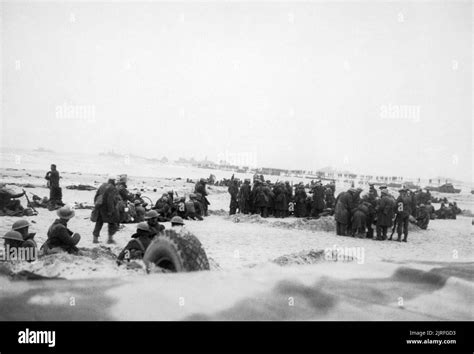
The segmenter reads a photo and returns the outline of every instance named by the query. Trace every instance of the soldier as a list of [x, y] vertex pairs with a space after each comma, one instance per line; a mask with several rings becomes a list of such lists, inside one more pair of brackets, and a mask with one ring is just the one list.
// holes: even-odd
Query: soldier
[[203, 219], [202, 214], [203, 216], [203, 208], [202, 203], [198, 200], [196, 195], [192, 192], [189, 196], [189, 201], [185, 203], [186, 211], [186, 219], [189, 219], [202, 221]]
[[275, 214], [275, 195], [271, 187], [272, 185], [271, 181], [267, 180], [264, 184], [264, 192], [266, 195], [268, 200], [267, 207], [267, 215], [272, 216], [276, 215]]
[[127, 175], [121, 175], [116, 183], [117, 192], [120, 198], [118, 202], [119, 214], [120, 214], [119, 218], [121, 223], [127, 223], [132, 222], [133, 217], [130, 212], [129, 202], [133, 202], [134, 197], [127, 189]]
[[164, 193], [160, 199], [159, 198], [155, 204], [155, 205], [154, 209], [158, 212], [159, 216], [159, 221], [163, 222], [168, 221], [171, 219], [171, 213], [172, 215], [170, 201], [168, 193]]
[[378, 198], [378, 193], [373, 183], [369, 183], [369, 194], [373, 195], [374, 196], [376, 197], [374, 198]]
[[35, 257], [34, 259], [30, 259], [29, 261], [33, 261], [36, 257], [37, 251], [37, 245], [34, 239], [36, 233], [29, 233], [29, 228], [30, 224], [26, 219], [21, 219], [15, 222], [14, 222], [12, 226], [12, 230], [18, 232], [22, 235], [23, 241], [21, 245], [22, 249], [23, 248], [29, 249], [30, 255], [34, 255]]
[[373, 189], [369, 189], [369, 193], [363, 196], [362, 201], [367, 203], [368, 211], [366, 221], [367, 233], [366, 237], [370, 239], [374, 239], [374, 231], [373, 226], [375, 219], [376, 215], [377, 199], [377, 192], [374, 187]]
[[128, 191], [127, 186], [127, 176], [125, 175], [121, 175], [118, 180], [116, 186], [118, 193], [124, 202], [129, 201], [133, 201], [133, 195]]
[[305, 217], [306, 215], [306, 200], [307, 196], [303, 183], [300, 183], [295, 189], [295, 216], [298, 217]]
[[200, 199], [202, 204], [203, 210], [203, 214], [204, 216], [208, 216], [208, 205], [211, 205], [210, 204], [207, 198], [206, 198], [208, 194], [206, 188], [206, 180], [202, 177], [196, 184], [194, 193], [196, 194], [198, 199]]
[[229, 215], [235, 215], [237, 211], [238, 206], [239, 208], [238, 199], [238, 194], [239, 190], [237, 185], [237, 181], [234, 179], [234, 175], [232, 175], [230, 185], [228, 188], [228, 193], [229, 191], [231, 197], [229, 209]]
[[108, 223], [108, 238], [107, 243], [112, 244], [116, 242], [113, 239], [113, 235], [117, 232], [120, 220], [120, 216], [118, 208], [118, 203], [120, 199], [115, 183], [115, 178], [109, 178], [108, 182], [101, 185], [97, 191], [93, 201], [95, 205], [91, 217], [91, 221], [95, 222], [95, 226], [93, 232], [93, 243], [99, 243], [100, 232], [104, 223]]
[[355, 189], [352, 188], [347, 191], [342, 192], [337, 196], [335, 207], [336, 235], [347, 236], [349, 231], [350, 226], [351, 214], [351, 210], [353, 198], [353, 194], [355, 193]]
[[159, 220], [159, 214], [154, 210], [149, 210], [145, 215], [145, 220], [149, 227], [150, 236], [153, 237], [158, 234], [165, 230], [165, 227], [159, 223], [158, 218]]
[[376, 212], [377, 218], [377, 222], [376, 226], [377, 232], [377, 240], [387, 240], [387, 232], [388, 228], [392, 226], [393, 213], [395, 204], [392, 197], [389, 194], [387, 188], [381, 188], [381, 198], [377, 202]]
[[153, 236], [151, 235], [150, 228], [147, 222], [140, 222], [137, 226], [136, 232], [131, 236], [132, 240], [129, 241], [125, 247], [120, 253], [117, 258], [117, 264], [120, 265], [125, 260], [129, 261], [132, 259], [142, 259], [146, 251], [152, 240]]
[[275, 217], [280, 218], [281, 218], [285, 217], [288, 209], [287, 204], [288, 206], [287, 197], [287, 192], [285, 186], [281, 183], [277, 183], [274, 188], [273, 192], [275, 196]]
[[312, 199], [310, 216], [313, 217], [318, 217], [320, 213], [324, 210], [325, 206], [324, 197], [325, 199], [325, 191], [320, 180], [318, 180], [315, 184], [312, 191], [313, 192]]
[[26, 192], [15, 194], [10, 190], [3, 186], [0, 190], [0, 215], [6, 215], [10, 216], [19, 215], [23, 215], [24, 209], [21, 204], [21, 202], [16, 199], [26, 195]]
[[146, 213], [146, 210], [143, 204], [147, 204], [145, 203], [140, 202], [140, 200], [135, 200], [134, 203], [136, 216], [135, 218], [135, 222], [140, 222], [144, 221], [144, 217]]
[[47, 254], [56, 253], [61, 251], [65, 251], [76, 255], [79, 251], [76, 246], [79, 242], [81, 238], [79, 234], [73, 232], [67, 228], [68, 221], [75, 216], [75, 212], [67, 206], [64, 206], [57, 210], [57, 214], [59, 218], [55, 220], [48, 230], [47, 234], [48, 238], [41, 248], [44, 253]]
[[446, 219], [448, 214], [448, 208], [446, 207], [444, 202], [442, 202], [440, 206], [440, 209], [436, 210], [436, 218], [439, 219]]
[[334, 209], [335, 207], [335, 201], [334, 190], [330, 186], [326, 186], [325, 191], [325, 200], [326, 208]]
[[436, 214], [435, 209], [431, 203], [431, 200], [428, 200], [425, 207], [430, 216], [430, 220], [432, 220], [436, 219]]
[[240, 213], [247, 214], [250, 212], [250, 204], [249, 206], [250, 200], [251, 189], [250, 184], [250, 179], [245, 179], [244, 183], [240, 188], [238, 195], [239, 209]]
[[174, 210], [172, 216], [178, 216], [182, 218], [186, 218], [186, 202], [185, 197], [179, 197], [175, 200], [174, 204], [173, 209]]
[[417, 218], [417, 224], [421, 229], [426, 230], [430, 220], [430, 214], [427, 208], [424, 204], [420, 204], [417, 211], [417, 215], [416, 220]]
[[261, 216], [265, 218], [268, 217], [268, 204], [269, 200], [268, 196], [266, 192], [266, 188], [265, 184], [260, 184], [256, 187], [255, 194], [255, 206], [257, 210], [257, 211]]
[[365, 238], [366, 236], [366, 230], [367, 218], [369, 211], [370, 203], [366, 202], [361, 202], [356, 208], [352, 210], [352, 218], [351, 222], [352, 232], [352, 237], [354, 237]]
[[34, 239], [35, 233], [30, 233], [28, 232], [30, 224], [26, 219], [22, 219], [15, 222], [12, 226], [12, 230], [6, 233], [4, 237], [5, 241], [5, 245], [6, 253], [11, 255], [11, 251], [15, 250], [18, 257], [23, 254], [27, 259], [20, 259], [25, 261], [31, 262], [37, 259], [37, 245]]
[[453, 202], [453, 209], [455, 216], [461, 214], [462, 212], [462, 210], [458, 207], [456, 202]]
[[408, 230], [409, 217], [411, 214], [411, 209], [412, 201], [410, 197], [407, 193], [407, 189], [403, 188], [399, 190], [400, 194], [396, 201], [397, 226], [397, 231], [398, 237], [397, 241], [402, 241], [401, 235], [404, 234], [403, 242], [407, 242]]
[[45, 178], [48, 182], [47, 183], [50, 190], [50, 196], [49, 201], [52, 210], [59, 206], [63, 206], [62, 199], [62, 191], [59, 184], [60, 179], [60, 175], [55, 164], [51, 164], [51, 170], [47, 172]]

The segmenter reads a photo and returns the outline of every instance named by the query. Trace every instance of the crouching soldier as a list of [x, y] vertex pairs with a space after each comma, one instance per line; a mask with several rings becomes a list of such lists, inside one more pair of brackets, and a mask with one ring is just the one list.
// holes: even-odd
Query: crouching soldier
[[76, 246], [80, 240], [80, 235], [71, 231], [67, 227], [68, 221], [75, 216], [75, 212], [69, 206], [65, 206], [58, 209], [57, 214], [60, 219], [56, 219], [50, 227], [47, 234], [48, 238], [41, 248], [44, 254], [51, 254], [65, 251], [72, 254], [77, 254], [79, 251]]
[[366, 238], [366, 229], [367, 217], [369, 213], [369, 208], [370, 204], [367, 202], [362, 202], [359, 206], [352, 211], [352, 219], [351, 223], [352, 231], [352, 237]]
[[142, 259], [144, 254], [146, 250], [150, 244], [153, 237], [151, 234], [149, 224], [146, 222], [140, 222], [137, 226], [137, 231], [130, 237], [132, 238], [118, 256], [117, 260], [117, 264], [120, 265], [124, 260], [129, 261], [135, 259]]
[[417, 224], [421, 229], [426, 230], [430, 220], [430, 214], [427, 207], [423, 204], [420, 204], [420, 205], [417, 212]]
[[197, 200], [197, 195], [193, 193], [189, 195], [189, 199], [190, 200], [185, 203], [186, 213], [186, 219], [198, 220], [202, 221], [203, 219], [202, 215], [204, 214], [204, 209], [203, 211], [202, 203]]
[[162, 233], [160, 232], [164, 231], [165, 227], [159, 223], [158, 218], [159, 220], [159, 214], [154, 210], [149, 210], [145, 215], [145, 220], [147, 223], [149, 227], [149, 231], [151, 236], [153, 237], [157, 234]]
[[12, 230], [18, 232], [22, 235], [23, 241], [20, 247], [28, 251], [29, 258], [28, 261], [34, 261], [37, 257], [37, 245], [34, 239], [36, 233], [29, 233], [29, 228], [30, 224], [26, 219], [22, 219], [15, 222], [12, 226]]
[[8, 260], [28, 261], [29, 262], [36, 260], [37, 256], [37, 251], [36, 244], [33, 240], [34, 246], [31, 242], [32, 240], [24, 240], [22, 234], [19, 232], [14, 230], [10, 230], [3, 236], [4, 242], [4, 258]]

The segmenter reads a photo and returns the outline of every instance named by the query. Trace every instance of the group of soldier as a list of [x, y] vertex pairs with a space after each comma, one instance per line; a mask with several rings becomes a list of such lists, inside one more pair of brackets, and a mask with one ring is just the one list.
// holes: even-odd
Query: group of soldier
[[[119, 228], [120, 223], [134, 222], [138, 223], [136, 232], [131, 236], [132, 240], [128, 243], [118, 257], [118, 265], [126, 259], [141, 258], [154, 237], [166, 228], [159, 222], [171, 221], [171, 227], [182, 227], [184, 223], [183, 219], [194, 219], [202, 220], [202, 216], [207, 216], [209, 203], [207, 199], [206, 182], [203, 178], [195, 184], [195, 193], [191, 193], [187, 202], [184, 197], [173, 199], [173, 192], [166, 193], [152, 207], [148, 207], [140, 193], [130, 193], [127, 188], [127, 177], [123, 175], [118, 178], [112, 177], [98, 188], [94, 198], [94, 205], [91, 215], [91, 221], [95, 222], [93, 233], [93, 243], [99, 243], [100, 232], [105, 222], [108, 224], [108, 243], [115, 243], [113, 236]], [[38, 251], [34, 233], [29, 232], [30, 223], [25, 219], [18, 220], [13, 224], [11, 229], [3, 237], [6, 254], [27, 254], [28, 262], [36, 259], [38, 255], [45, 255], [63, 252], [78, 254], [80, 250], [77, 246], [81, 238], [80, 234], [71, 231], [68, 227], [68, 223], [75, 215], [74, 209], [64, 205], [57, 208], [56, 212], [58, 217], [47, 230], [47, 239]], [[62, 204], [62, 198], [59, 186], [59, 174], [55, 169], [46, 175], [48, 180], [53, 182], [49, 185], [53, 199], [52, 200]], [[25, 194], [21, 193], [12, 197], [19, 197]]]
[[[245, 214], [258, 214], [262, 217], [274, 216], [280, 218], [291, 216], [317, 218], [323, 215], [328, 215], [334, 207], [335, 200], [334, 196], [335, 190], [335, 184], [332, 182], [324, 186], [320, 180], [312, 181], [307, 187], [301, 183], [293, 187], [288, 181], [284, 182], [280, 181], [273, 183], [269, 180], [265, 181], [262, 175], [255, 175], [251, 186], [250, 179], [245, 179], [243, 183], [232, 177], [228, 189], [231, 197], [229, 214], [232, 215], [238, 212]], [[306, 193], [306, 187], [310, 189]]]
[[[80, 254], [80, 250], [77, 246], [81, 238], [80, 234], [72, 231], [68, 227], [68, 223], [75, 215], [75, 211], [68, 206], [63, 206], [56, 211], [58, 217], [49, 228], [47, 232], [47, 239], [39, 249], [34, 238], [37, 233], [30, 233], [29, 228], [31, 225], [27, 219], [20, 219], [14, 223], [9, 231], [2, 237], [4, 240], [4, 252], [11, 260], [23, 260], [31, 262], [42, 256], [64, 252], [72, 254]], [[154, 210], [150, 210], [145, 213], [143, 222], [138, 223], [136, 232], [132, 235], [130, 240], [117, 258], [118, 266], [126, 260], [138, 259], [142, 258], [146, 250], [155, 236], [164, 231], [165, 227], [158, 222], [158, 213]], [[182, 218], [178, 216], [174, 216], [171, 220], [171, 228], [184, 226], [184, 222]]]
[[239, 212], [243, 214], [258, 214], [262, 217], [274, 216], [278, 218], [292, 216], [310, 218], [317, 218], [328, 215], [335, 215], [337, 235], [362, 237], [379, 240], [388, 240], [388, 230], [392, 229], [391, 240], [396, 229], [398, 236], [397, 240], [407, 242], [408, 236], [408, 225], [410, 221], [422, 229], [427, 229], [430, 220], [437, 218], [454, 218], [461, 212], [455, 202], [446, 207], [442, 202], [440, 209], [435, 211], [431, 203], [432, 196], [428, 190], [419, 189], [415, 191], [404, 188], [399, 190], [400, 195], [396, 198], [391, 195], [386, 185], [380, 185], [380, 196], [374, 184], [369, 184], [370, 188], [367, 194], [361, 196], [363, 189], [353, 187], [346, 191], [342, 192], [335, 198], [335, 182], [332, 181], [324, 186], [320, 180], [312, 181], [308, 186], [300, 183], [293, 187], [288, 181], [284, 182], [278, 181], [274, 183], [264, 180], [263, 176], [255, 175], [251, 186], [250, 179], [245, 179], [243, 183], [233, 176], [229, 181], [228, 191], [231, 196], [229, 210], [230, 216]]
[[[352, 188], [339, 194], [336, 200], [335, 215], [337, 235], [350, 236], [382, 240], [392, 240], [395, 230], [398, 236], [397, 241], [407, 242], [409, 221], [413, 223], [422, 229], [427, 229], [430, 220], [437, 218], [443, 218], [445, 208], [443, 204], [436, 212], [431, 203], [432, 198], [429, 190], [424, 191], [420, 188], [414, 192], [407, 188], [400, 188], [398, 198], [392, 196], [385, 185], [380, 185], [380, 198], [374, 185], [371, 184], [368, 193], [361, 197], [362, 188]], [[462, 212], [454, 202], [449, 209], [454, 216]], [[387, 234], [390, 229], [392, 230], [389, 239]], [[374, 225], [376, 232], [374, 236]]]
[[120, 223], [138, 223], [143, 222], [146, 218], [146, 212], [149, 210], [155, 213], [157, 221], [164, 222], [169, 221], [176, 216], [182, 219], [203, 220], [203, 217], [208, 216], [208, 209], [209, 201], [207, 200], [206, 179], [200, 179], [195, 185], [194, 193], [190, 193], [187, 198], [178, 196], [176, 192], [170, 191], [163, 194], [156, 202], [154, 206], [149, 206], [140, 193], [132, 193], [128, 191], [127, 184], [127, 177], [123, 175], [117, 180], [114, 178], [109, 178], [107, 183], [102, 184], [97, 191], [94, 198], [94, 207], [91, 214], [91, 221], [95, 222], [93, 234], [93, 243], [99, 243], [100, 232], [105, 222], [108, 224], [108, 238], [107, 243], [114, 243], [113, 236], [117, 231]]

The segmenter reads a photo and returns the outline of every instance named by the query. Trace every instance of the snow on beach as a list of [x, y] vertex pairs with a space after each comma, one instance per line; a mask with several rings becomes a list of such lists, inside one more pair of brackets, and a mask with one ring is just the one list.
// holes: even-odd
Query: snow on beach
[[[474, 249], [472, 245], [472, 217], [459, 216], [456, 220], [432, 220], [425, 231], [412, 226], [407, 243], [383, 242], [347, 237], [336, 236], [333, 218], [327, 217], [316, 220], [289, 218], [281, 219], [242, 215], [227, 216], [229, 196], [225, 187], [209, 186], [210, 214], [204, 221], [186, 221], [186, 228], [199, 238], [210, 260], [211, 273], [216, 273], [214, 280], [231, 277], [239, 279], [246, 274], [259, 284], [257, 279], [276, 279], [275, 274], [284, 272], [291, 280], [308, 273], [308, 266], [317, 267], [319, 274], [332, 274], [342, 266], [350, 267], [352, 276], [362, 275], [372, 277], [378, 274], [376, 269], [391, 269], [389, 264], [429, 264], [433, 262], [453, 262], [461, 265], [474, 259]], [[116, 245], [106, 245], [106, 229], [102, 230], [101, 245], [92, 244], [93, 223], [89, 220], [90, 210], [77, 208], [75, 217], [69, 223], [70, 229], [82, 235], [79, 245], [84, 253], [79, 256], [65, 254], [48, 256], [32, 263], [18, 262], [10, 266], [13, 271], [27, 270], [46, 276], [78, 280], [114, 278], [125, 281], [147, 277], [159, 283], [164, 281], [182, 283], [182, 275], [146, 275], [141, 262], [135, 262], [127, 266], [116, 266], [115, 257], [125, 245], [136, 228], [136, 224], [125, 224], [115, 236]], [[176, 191], [179, 196], [191, 193], [195, 184], [186, 183], [186, 178], [207, 177], [211, 172], [220, 178], [229, 178], [232, 173], [211, 171], [175, 166], [166, 171], [167, 166], [161, 166], [164, 172], [156, 173], [161, 177], [143, 176], [139, 177], [129, 171], [115, 171], [129, 174], [129, 187], [131, 191], [143, 189], [143, 194], [155, 202], [161, 194], [170, 190]], [[21, 165], [3, 164], [0, 169], [1, 181], [17, 191], [21, 191], [20, 184], [30, 184], [35, 187], [24, 189], [41, 197], [50, 195], [45, 185], [44, 175], [50, 163], [45, 160], [42, 166], [28, 166], [24, 159]], [[66, 189], [67, 185], [82, 184], [98, 186], [106, 180], [107, 174], [103, 172], [97, 173], [92, 169], [68, 172], [55, 160], [62, 177], [63, 201], [68, 204], [81, 203], [91, 204], [95, 191], [82, 191]], [[56, 217], [55, 213], [39, 207], [37, 216], [26, 217], [32, 224], [29, 232], [36, 232], [36, 241], [40, 247], [46, 239], [46, 231]], [[358, 249], [353, 258], [344, 259], [342, 263], [326, 259], [324, 251], [338, 249]], [[471, 194], [463, 193], [459, 195], [444, 195], [450, 200], [458, 200], [461, 207], [472, 210], [473, 198]], [[1, 217], [0, 222], [0, 233], [5, 234], [17, 217]], [[189, 274], [186, 279], [202, 276]], [[346, 186], [338, 186], [338, 192]], [[163, 223], [168, 228], [170, 223]]]

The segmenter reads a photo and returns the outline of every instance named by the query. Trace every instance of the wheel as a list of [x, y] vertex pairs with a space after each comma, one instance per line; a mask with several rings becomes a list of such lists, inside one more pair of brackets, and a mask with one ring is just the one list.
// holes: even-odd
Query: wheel
[[205, 270], [209, 270], [209, 263], [205, 252], [199, 240], [192, 234], [185, 230], [178, 232], [175, 230], [165, 230], [164, 232], [156, 236], [154, 240], [147, 249], [143, 258], [148, 272], [152, 264], [171, 272], [187, 272]]

